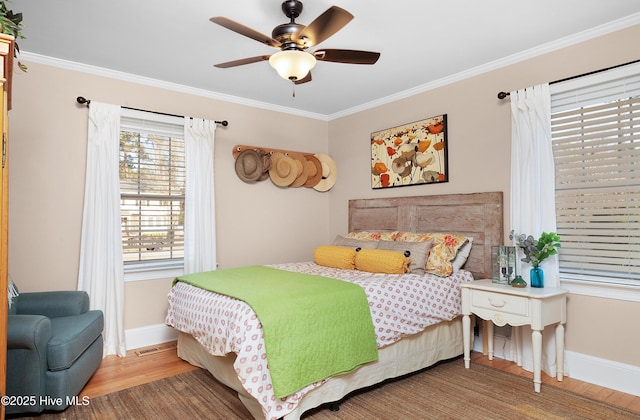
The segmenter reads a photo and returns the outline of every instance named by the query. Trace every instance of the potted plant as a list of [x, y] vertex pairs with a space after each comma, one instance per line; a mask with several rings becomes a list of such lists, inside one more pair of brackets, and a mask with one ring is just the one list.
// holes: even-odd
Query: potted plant
[[554, 232], [543, 232], [537, 241], [532, 235], [517, 234], [512, 230], [508, 238], [515, 242], [516, 246], [522, 249], [525, 257], [520, 260], [531, 265], [530, 277], [531, 287], [544, 287], [544, 274], [539, 265], [547, 258], [558, 253], [558, 248], [561, 248], [560, 237]]
[[[15, 13], [11, 10], [7, 8], [6, 1], [2, 0], [0, 3], [0, 26], [3, 34], [12, 35], [16, 40], [25, 38], [22, 34], [22, 22], [23, 20], [22, 13]], [[14, 42], [14, 57], [17, 57], [20, 51], [17, 42]], [[23, 71], [27, 72], [27, 66], [18, 61], [17, 63], [19, 68]]]

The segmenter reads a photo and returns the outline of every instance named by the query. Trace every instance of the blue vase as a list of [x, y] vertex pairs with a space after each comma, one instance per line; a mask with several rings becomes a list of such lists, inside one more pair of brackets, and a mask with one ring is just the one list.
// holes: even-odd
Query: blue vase
[[530, 283], [531, 287], [539, 288], [543, 288], [544, 286], [544, 271], [539, 267], [532, 267], [530, 270]]

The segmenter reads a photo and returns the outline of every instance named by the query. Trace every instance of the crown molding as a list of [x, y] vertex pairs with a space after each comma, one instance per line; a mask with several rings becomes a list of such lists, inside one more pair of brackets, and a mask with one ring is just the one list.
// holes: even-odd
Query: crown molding
[[145, 85], [237, 104], [325, 121], [330, 121], [413, 96], [450, 84], [508, 66], [532, 58], [580, 43], [601, 36], [636, 25], [640, 23], [640, 12], [620, 19], [529, 49], [483, 65], [479, 66], [369, 102], [331, 114], [320, 114], [272, 104], [187, 86], [75, 62], [37, 54], [26, 51], [21, 52], [21, 58], [27, 61], [66, 69]]
[[505, 67], [542, 55], [583, 42], [636, 25], [640, 24], [640, 12], [620, 19], [541, 45], [458, 73], [409, 89], [354, 107], [329, 115], [327, 120], [333, 120], [403, 99], [463, 80]]
[[71, 61], [24, 51], [20, 53], [21, 60], [65, 69], [139, 84], [208, 98], [247, 106], [320, 120], [327, 121], [327, 116], [323, 114], [313, 113], [292, 108], [279, 106], [263, 102], [206, 90], [137, 75]]

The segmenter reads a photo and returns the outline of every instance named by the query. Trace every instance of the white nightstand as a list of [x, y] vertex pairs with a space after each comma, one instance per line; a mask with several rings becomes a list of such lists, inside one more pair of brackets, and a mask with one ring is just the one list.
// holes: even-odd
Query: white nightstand
[[534, 390], [540, 393], [541, 376], [542, 331], [546, 325], [556, 324], [557, 374], [558, 381], [562, 381], [564, 373], [564, 325], [566, 321], [566, 300], [567, 290], [556, 288], [517, 288], [507, 285], [493, 283], [491, 279], [486, 279], [462, 284], [463, 339], [464, 343], [464, 359], [466, 368], [470, 368], [471, 327], [469, 315], [473, 314], [487, 321], [488, 353], [489, 360], [493, 360], [493, 325], [503, 326], [507, 324], [513, 326], [531, 325], [532, 335], [534, 374]]

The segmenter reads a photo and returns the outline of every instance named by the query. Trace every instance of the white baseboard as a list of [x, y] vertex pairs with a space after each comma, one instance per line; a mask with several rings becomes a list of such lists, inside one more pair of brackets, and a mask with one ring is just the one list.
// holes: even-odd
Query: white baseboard
[[[640, 396], [640, 367], [587, 355], [571, 351], [565, 350], [565, 362], [570, 377], [579, 380], [636, 396]], [[494, 357], [509, 360], [505, 349], [510, 349], [510, 337], [494, 335]], [[480, 331], [480, 336], [475, 338], [473, 347], [473, 351], [482, 352], [482, 331]]]
[[177, 340], [178, 334], [176, 330], [164, 324], [153, 325], [131, 329], [125, 331], [126, 349], [131, 350], [164, 343]]
[[565, 351], [565, 356], [571, 377], [576, 379], [640, 397], [640, 367], [634, 366], [570, 351]]

